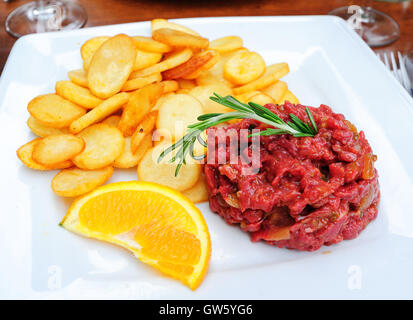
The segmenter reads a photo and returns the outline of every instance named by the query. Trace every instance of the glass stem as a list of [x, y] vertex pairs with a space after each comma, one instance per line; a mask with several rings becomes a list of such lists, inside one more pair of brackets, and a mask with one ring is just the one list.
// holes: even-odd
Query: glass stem
[[363, 5], [364, 6], [360, 7], [360, 12], [361, 18], [363, 23], [370, 23], [370, 24], [375, 22], [374, 16], [372, 12], [372, 10], [373, 0], [365, 0], [363, 1]]

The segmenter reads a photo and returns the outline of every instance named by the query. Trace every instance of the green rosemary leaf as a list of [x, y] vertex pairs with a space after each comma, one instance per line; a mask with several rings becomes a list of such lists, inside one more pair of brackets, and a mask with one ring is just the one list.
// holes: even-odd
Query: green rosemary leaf
[[306, 112], [311, 124], [312, 125], [314, 134], [316, 134], [318, 131], [318, 129], [313, 116], [309, 108], [307, 106], [306, 108]]

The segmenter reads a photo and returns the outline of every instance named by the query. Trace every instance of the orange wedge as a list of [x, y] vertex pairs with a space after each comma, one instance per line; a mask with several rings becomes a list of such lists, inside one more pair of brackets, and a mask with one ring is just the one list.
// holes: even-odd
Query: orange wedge
[[211, 248], [210, 238], [207, 226], [201, 213], [192, 202], [180, 193], [170, 188], [153, 183], [138, 181], [132, 181], [109, 184], [96, 189], [92, 192], [76, 200], [71, 206], [60, 224], [66, 229], [85, 236], [117, 244], [132, 251], [141, 261], [150, 265], [170, 276], [181, 281], [193, 290], [199, 286], [208, 270]]

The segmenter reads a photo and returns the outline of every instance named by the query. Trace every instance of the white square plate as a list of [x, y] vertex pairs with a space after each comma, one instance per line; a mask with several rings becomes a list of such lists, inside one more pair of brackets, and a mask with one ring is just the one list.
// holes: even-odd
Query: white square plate
[[[302, 16], [298, 17], [253, 17], [184, 19], [179, 21], [211, 39], [227, 35], [239, 35], [244, 39], [246, 47], [262, 54], [268, 64], [283, 61], [289, 62], [291, 72], [285, 79], [303, 104], [317, 106], [322, 103], [343, 114], [359, 128], [364, 130], [378, 158], [377, 167], [379, 172], [382, 196], [378, 216], [357, 239], [340, 243], [311, 253], [281, 249], [261, 243], [251, 243], [248, 236], [237, 227], [229, 226], [204, 203], [199, 206], [205, 217], [212, 237], [212, 255], [209, 273], [200, 287], [194, 292], [138, 261], [126, 251], [111, 245], [77, 236], [57, 226], [71, 203], [54, 195], [50, 188], [50, 181], [56, 172], [36, 172], [25, 167], [16, 157], [16, 149], [34, 137], [27, 126], [27, 103], [36, 95], [53, 92], [55, 81], [67, 78], [67, 71], [82, 67], [79, 50], [82, 43], [92, 36], [122, 33], [133, 35], [150, 35], [150, 23], [146, 22], [91, 28], [74, 31], [32, 35], [19, 39], [13, 48], [2, 75], [0, 83], [0, 194], [1, 201], [0, 240], [0, 298], [70, 298], [203, 299], [364, 298], [413, 298], [413, 183], [412, 146], [413, 101], [362, 40], [341, 19], [325, 16]], [[117, 170], [110, 182], [137, 179], [135, 170]]]

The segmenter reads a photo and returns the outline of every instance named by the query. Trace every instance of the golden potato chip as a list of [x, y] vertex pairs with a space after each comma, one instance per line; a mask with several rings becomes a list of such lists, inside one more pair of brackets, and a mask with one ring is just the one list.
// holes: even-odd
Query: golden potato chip
[[103, 43], [107, 41], [110, 37], [106, 36], [99, 36], [90, 39], [83, 44], [80, 50], [81, 56], [83, 60], [83, 69], [87, 71], [93, 56], [98, 49], [100, 48]]
[[181, 94], [189, 94], [191, 90], [192, 89], [179, 89], [174, 93]]
[[221, 113], [228, 112], [233, 110], [229, 108], [219, 104], [211, 100], [210, 97], [213, 96], [214, 92], [222, 96], [232, 95], [232, 90], [223, 83], [215, 83], [217, 84], [212, 84], [204, 86], [199, 86], [192, 89], [189, 94], [191, 95], [201, 102], [203, 109], [203, 113]]
[[114, 167], [119, 168], [131, 168], [137, 166], [139, 162], [142, 158], [146, 152], [148, 150], [152, 147], [152, 143], [151, 134], [145, 136], [141, 142], [136, 150], [136, 152], [132, 152], [131, 147], [131, 137], [125, 137], [125, 144], [123, 152], [120, 157], [117, 158], [114, 163]]
[[244, 103], [248, 103], [251, 99], [252, 97], [261, 93], [260, 91], [256, 90], [254, 91], [252, 91], [246, 92], [242, 94], [235, 96], [236, 99]]
[[38, 163], [33, 160], [32, 156], [34, 148], [38, 142], [42, 140], [42, 138], [37, 138], [33, 140], [20, 147], [17, 151], [17, 155], [20, 160], [28, 167], [32, 169], [45, 171], [43, 170], [51, 170], [67, 168], [73, 166], [73, 163], [69, 160], [62, 163], [59, 163], [52, 166], [45, 166]]
[[28, 105], [28, 111], [32, 117], [34, 117], [37, 121], [43, 125], [54, 128], [62, 128], [67, 127], [75, 120], [79, 118], [86, 113], [85, 109], [63, 98], [56, 94], [44, 94], [46, 95], [41, 95], [31, 100]]
[[[195, 156], [199, 156], [204, 155], [207, 153], [207, 147], [200, 143], [198, 139], [195, 142], [193, 152]], [[206, 131], [203, 131], [200, 135], [203, 141], [207, 142], [207, 136]]]
[[176, 30], [199, 36], [199, 34], [193, 30], [185, 26], [172, 22], [169, 21], [165, 19], [153, 19], [151, 22], [151, 29], [152, 33], [156, 30], [164, 28], [167, 28]]
[[263, 75], [259, 78], [247, 84], [233, 89], [234, 94], [238, 95], [246, 92], [251, 91], [258, 90], [266, 87], [275, 82], [285, 75], [289, 73], [289, 68], [287, 63], [279, 63], [268, 66]]
[[168, 163], [172, 155], [168, 154], [160, 163], [157, 162], [160, 154], [166, 147], [170, 146], [170, 143], [161, 143], [146, 152], [139, 164], [137, 171], [139, 180], [152, 182], [167, 186], [179, 191], [183, 191], [188, 189], [195, 185], [198, 180], [201, 173], [201, 164], [188, 160], [186, 165], [182, 166], [177, 176], [175, 176], [175, 171], [177, 163]]
[[263, 106], [267, 104], [274, 104], [275, 102], [271, 97], [263, 93], [259, 93], [251, 97], [251, 99], [247, 102], [253, 102]]
[[[205, 70], [207, 71], [200, 72], [195, 79], [197, 85], [201, 86], [205, 86], [213, 84], [217, 84], [221, 83], [225, 85], [230, 88], [234, 88], [234, 85], [223, 77], [218, 77], [213, 74], [210, 70]], [[214, 68], [215, 67], [211, 68], [214, 69]]]
[[243, 52], [240, 52], [233, 56], [225, 63], [224, 68], [224, 78], [237, 85], [242, 85], [250, 82], [257, 79], [264, 73], [265, 69], [265, 62], [261, 56], [254, 52], [247, 51]]
[[298, 104], [300, 103], [297, 97], [289, 90], [287, 90], [284, 96], [283, 96], [278, 104], [284, 104], [286, 100], [293, 104]]
[[122, 106], [128, 102], [129, 98], [129, 93], [119, 93], [105, 100], [99, 105], [78, 119], [72, 122], [69, 128], [71, 133], [76, 134], [93, 124], [97, 123], [119, 110]]
[[132, 38], [136, 49], [149, 52], [160, 53], [164, 53], [172, 51], [172, 47], [169, 46], [161, 42], [159, 42], [149, 37], [139, 36], [135, 36], [133, 37]]
[[189, 60], [182, 64], [174, 68], [164, 71], [162, 74], [163, 79], [167, 80], [170, 79], [176, 79], [183, 78], [187, 76], [192, 74], [198, 70], [199, 70], [215, 56], [215, 51], [211, 50], [207, 50], [193, 56]]
[[71, 81], [79, 86], [87, 88], [88, 87], [87, 76], [86, 72], [84, 70], [80, 69], [76, 70], [73, 70], [68, 72], [68, 76]]
[[143, 77], [130, 79], [124, 85], [121, 90], [124, 91], [133, 91], [144, 87], [145, 86], [155, 82], [159, 82], [162, 81], [162, 77], [160, 73], [157, 73]]
[[177, 81], [180, 89], [191, 89], [195, 87], [196, 87], [196, 82], [194, 80], [180, 79], [175, 80]]
[[172, 80], [168, 80], [166, 81], [162, 81], [161, 83], [163, 86], [163, 94], [166, 94], [174, 92], [178, 90], [179, 89], [179, 85], [177, 81]]
[[214, 84], [218, 82], [222, 82], [231, 88], [234, 87], [234, 84], [224, 78], [224, 65], [231, 57], [240, 52], [247, 52], [248, 50], [244, 48], [241, 48], [233, 51], [220, 54], [218, 61], [214, 63], [214, 65], [208, 70], [202, 72], [196, 77], [196, 81], [198, 85], [205, 85]]
[[209, 45], [209, 40], [200, 36], [195, 35], [184, 32], [177, 30], [166, 28], [161, 28], [153, 31], [152, 35], [153, 39], [163, 43], [171, 47], [186, 47], [196, 49], [206, 49]]
[[171, 134], [168, 130], [162, 129], [155, 129], [152, 133], [152, 140], [154, 145], [156, 146], [162, 143], [166, 143], [167, 141], [170, 145], [171, 144], [173, 139]]
[[162, 104], [164, 100], [165, 100], [169, 97], [175, 94], [175, 92], [171, 92], [169, 93], [163, 94], [156, 102], [154, 106], [151, 110], [151, 111], [155, 111], [159, 110], [160, 105]]
[[139, 147], [145, 136], [150, 135], [153, 130], [155, 126], [157, 116], [157, 112], [152, 112], [148, 113], [145, 117], [140, 124], [139, 124], [131, 138], [131, 147], [132, 153], [135, 153]]
[[104, 123], [114, 127], [117, 127], [121, 117], [119, 116], [121, 115], [112, 115], [103, 120], [101, 123]]
[[193, 53], [191, 49], [187, 48], [173, 54], [166, 59], [150, 67], [141, 70], [135, 71], [130, 76], [134, 78], [139, 77], [144, 77], [156, 73], [161, 73], [167, 70], [171, 69], [184, 63], [190, 59]]
[[135, 62], [133, 68], [134, 71], [149, 67], [159, 62], [162, 58], [162, 53], [151, 52], [147, 52], [142, 50], [136, 50], [136, 55]]
[[84, 108], [89, 109], [93, 109], [104, 101], [95, 96], [86, 88], [80, 86], [70, 81], [64, 80], [62, 81], [57, 81], [55, 87], [56, 93], [60, 96]]
[[78, 155], [74, 157], [72, 161], [78, 168], [91, 170], [98, 169], [111, 165], [123, 152], [124, 144], [124, 138], [122, 134], [118, 129], [103, 123], [99, 123], [89, 127], [80, 132], [77, 136], [83, 139], [86, 144], [85, 149]]
[[53, 191], [58, 195], [64, 197], [76, 197], [89, 192], [93, 190], [99, 186], [104, 184], [113, 174], [113, 168], [110, 166], [97, 170], [85, 170], [77, 168], [73, 168], [67, 169], [61, 171], [52, 179], [51, 186]]
[[39, 142], [35, 144], [32, 155], [33, 160], [38, 163], [47, 166], [52, 166], [63, 162], [71, 159], [78, 154], [82, 152], [85, 147], [85, 143], [82, 139], [71, 134], [63, 134], [59, 135], [54, 135], [43, 138]]
[[285, 94], [288, 89], [288, 87], [286, 83], [282, 81], [276, 81], [276, 82], [267, 87], [266, 87], [262, 89], [263, 93], [264, 93], [270, 96], [275, 102], [276, 103], [280, 103], [282, 98]]
[[93, 56], [92, 60], [89, 67], [87, 76], [88, 80], [88, 86], [91, 92], [98, 97], [105, 99], [119, 92], [129, 77], [135, 62], [136, 52], [133, 42], [127, 35], [120, 34], [111, 38], [102, 44], [102, 45]]
[[218, 51], [214, 50], [213, 50], [202, 51], [204, 52], [209, 52], [212, 54], [212, 58], [209, 60], [203, 65], [192, 73], [188, 75], [183, 77], [183, 79], [190, 80], [194, 80], [199, 77], [202, 73], [210, 69], [216, 64], [218, 63], [220, 59], [220, 55]]
[[201, 175], [195, 185], [189, 189], [183, 191], [182, 193], [192, 201], [192, 202], [197, 203], [208, 201], [209, 197], [208, 196], [208, 191], [204, 174], [201, 174]]
[[121, 131], [125, 137], [133, 134], [136, 128], [146, 114], [154, 107], [157, 100], [163, 94], [164, 86], [162, 83], [155, 83], [144, 87], [134, 92], [130, 97], [128, 102], [125, 106], [122, 113], [121, 119], [119, 123], [118, 127]]
[[221, 53], [233, 51], [237, 49], [242, 48], [243, 44], [243, 41], [240, 37], [236, 36], [227, 36], [211, 41], [209, 47], [210, 48], [216, 50]]
[[158, 116], [156, 124], [157, 129], [162, 129], [167, 130], [171, 133], [172, 137], [176, 140], [182, 137], [187, 130], [187, 126], [197, 122], [197, 119], [203, 112], [202, 106], [199, 101], [190, 95], [184, 94], [175, 94], [163, 102], [163, 104], [159, 107]]
[[34, 118], [33, 117], [29, 117], [28, 121], [27, 119], [27, 124], [33, 133], [40, 137], [46, 137], [52, 135], [60, 134], [69, 133], [69, 132], [68, 128], [61, 128], [59, 129], [45, 126], [38, 121]]

